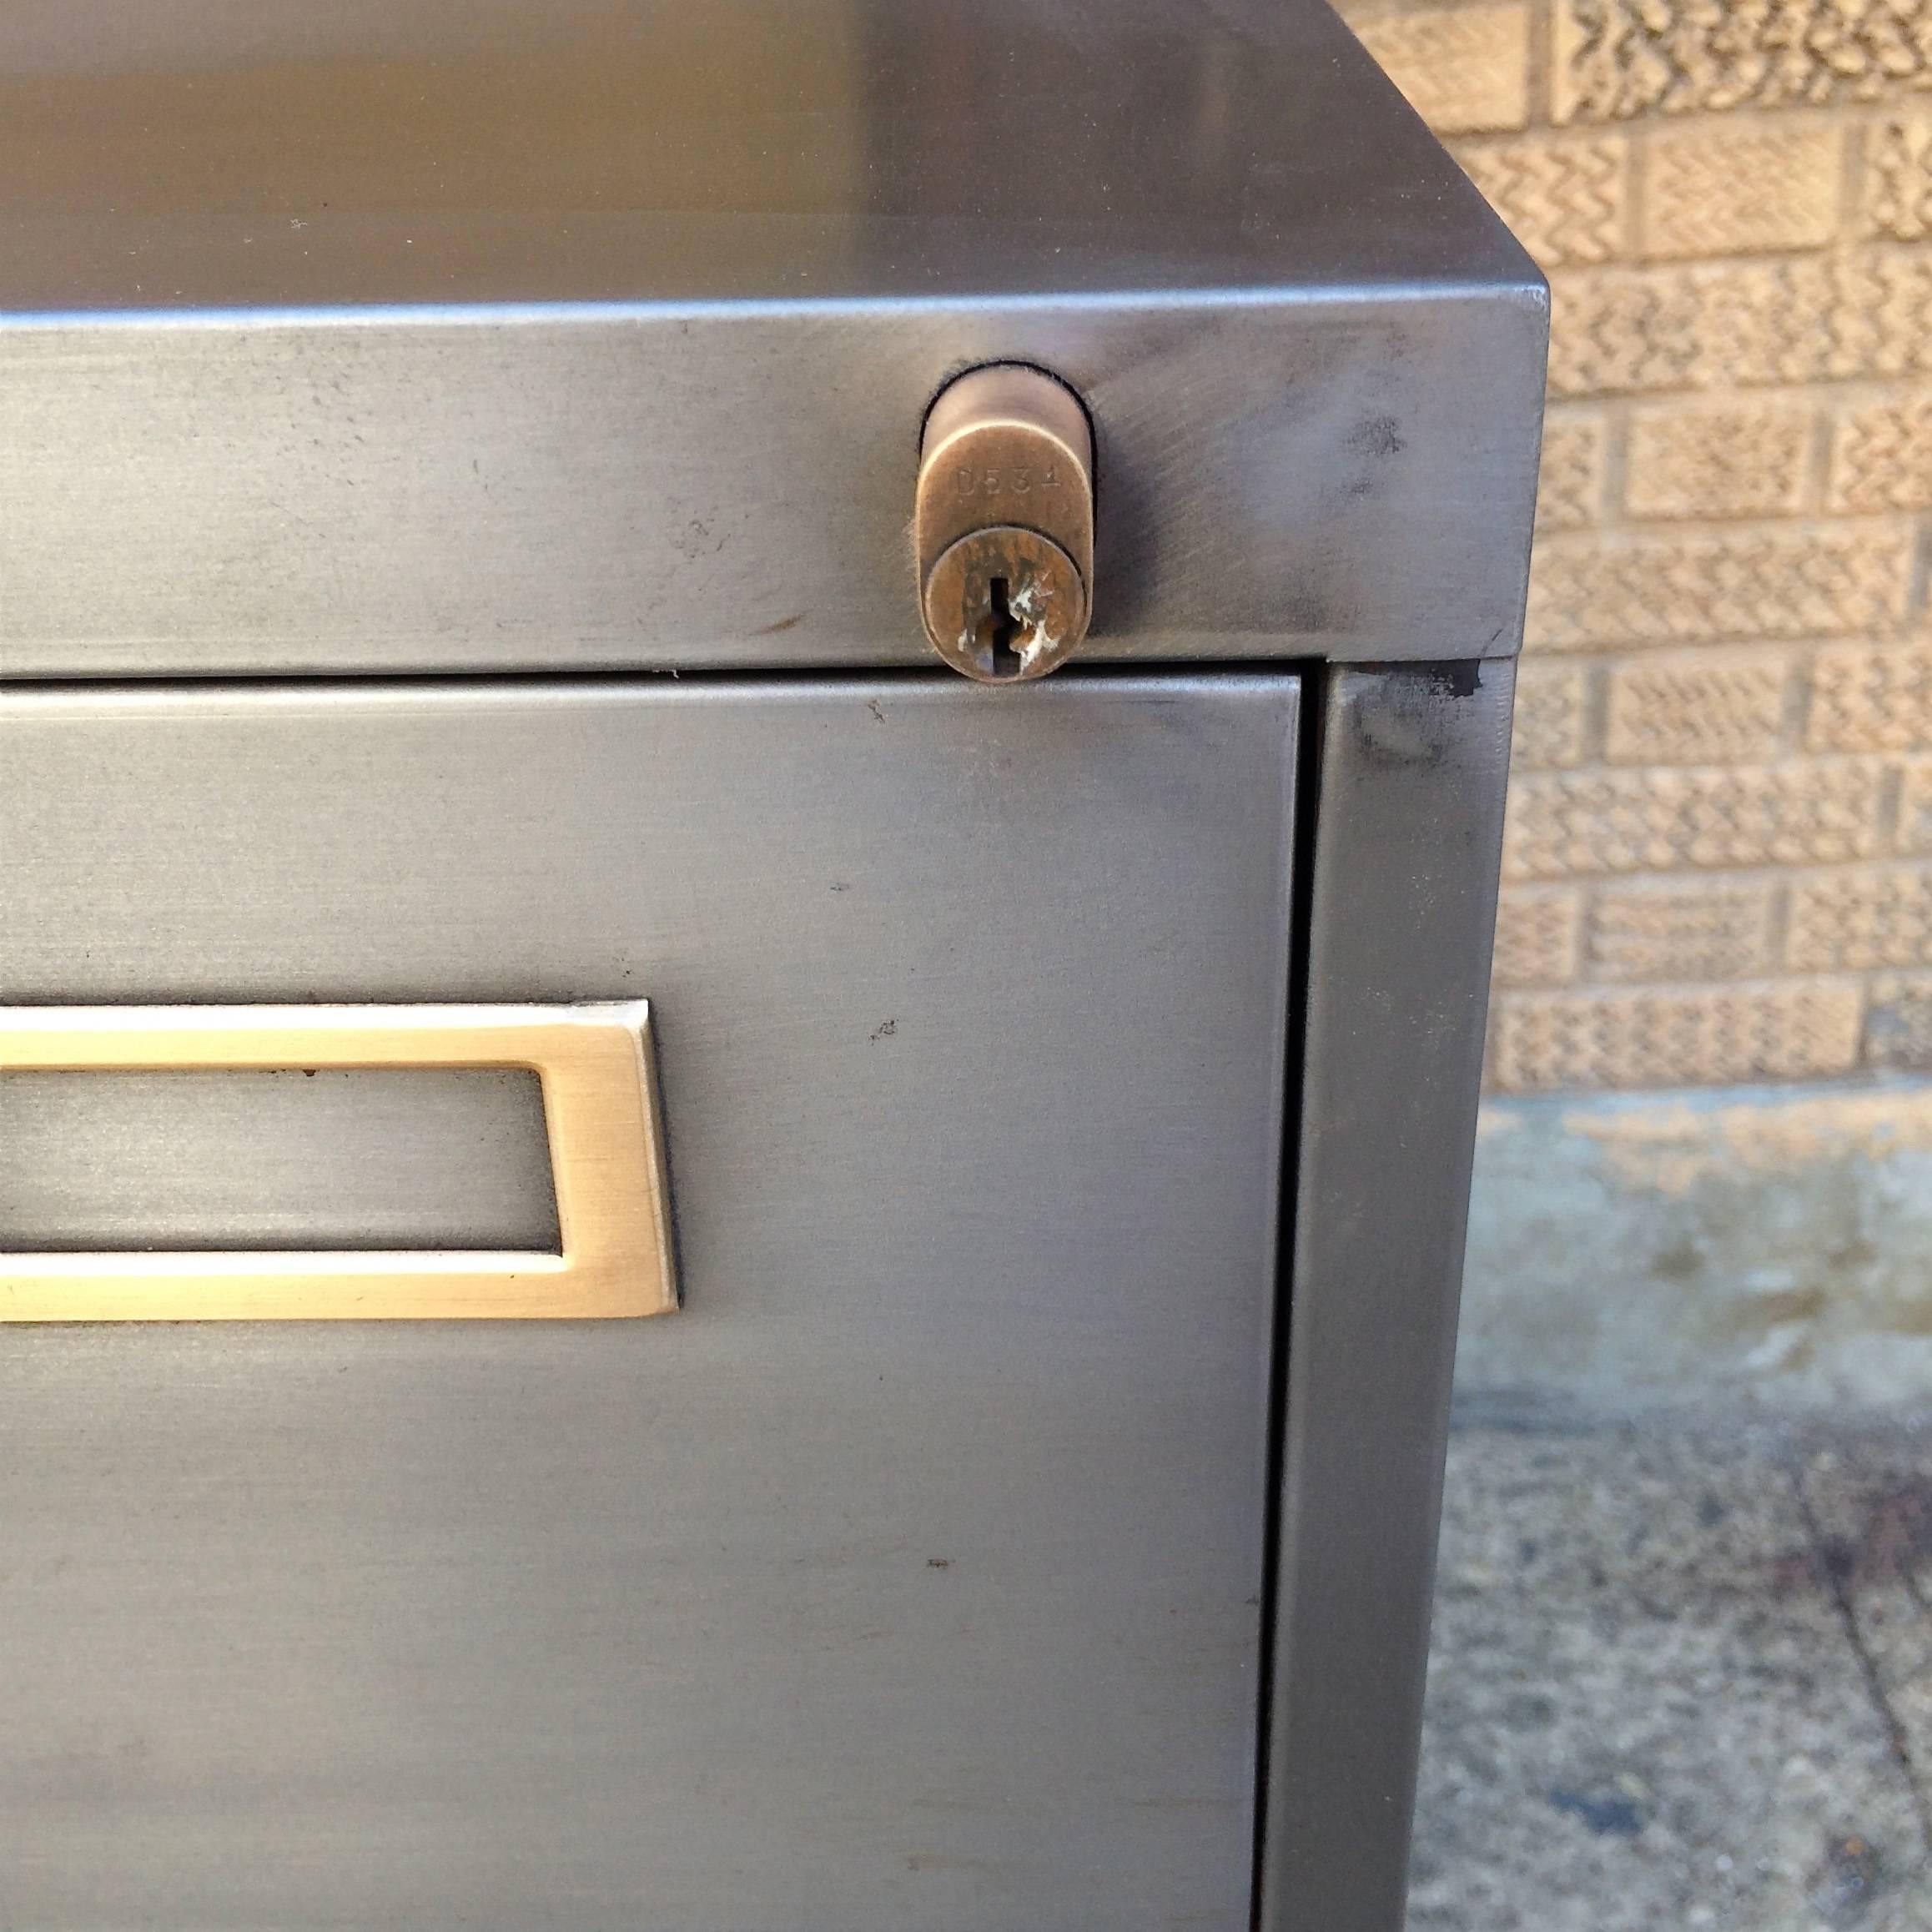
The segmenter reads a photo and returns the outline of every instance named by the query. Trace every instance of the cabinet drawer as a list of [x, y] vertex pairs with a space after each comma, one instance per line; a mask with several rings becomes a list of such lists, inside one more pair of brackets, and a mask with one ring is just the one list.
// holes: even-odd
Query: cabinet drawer
[[[9, 1683], [0, 1738], [0, 1869], [20, 1923], [619, 1924], [642, 1929], [1244, 1926], [1250, 1914], [1289, 948], [1298, 681], [1291, 674], [1084, 675], [991, 696], [952, 678], [48, 688], [0, 693], [0, 1004], [651, 1002], [684, 1307], [657, 1321], [129, 1324], [0, 1328], [0, 1603]], [[213, 1120], [206, 1083], [143, 1074], [63, 1099], [58, 1075], [0, 1075], [0, 1248], [143, 1233], [87, 1190], [124, 1170], [154, 1192], [153, 1242], [247, 1240], [198, 1164], [249, 1142]], [[431, 1245], [551, 1226], [542, 1161], [502, 1153], [531, 1111], [489, 1078], [435, 1088], [436, 1134], [395, 1137], [373, 1164], [355, 1105], [300, 1145], [299, 1197], [261, 1209], [291, 1246], [342, 1241], [362, 1212]], [[260, 1110], [262, 1187], [289, 1164], [299, 1106]], [[465, 1135], [488, 1151], [483, 1209]]]

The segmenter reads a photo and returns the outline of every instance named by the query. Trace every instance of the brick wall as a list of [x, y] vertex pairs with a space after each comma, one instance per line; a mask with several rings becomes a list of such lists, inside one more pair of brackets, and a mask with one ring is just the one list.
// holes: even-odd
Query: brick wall
[[1497, 951], [1490, 1079], [1502, 1092], [1829, 1076], [1864, 1065], [1932, 1067], [1932, 0], [1532, 0], [1524, 4], [1344, 0], [1349, 20], [1551, 276], [1554, 306], [1550, 395]]

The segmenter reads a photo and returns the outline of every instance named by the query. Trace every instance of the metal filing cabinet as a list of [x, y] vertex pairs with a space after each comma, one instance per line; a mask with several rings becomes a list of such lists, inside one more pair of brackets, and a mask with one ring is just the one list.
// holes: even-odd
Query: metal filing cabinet
[[13, 3], [0, 43], [0, 1916], [18, 1927], [626, 1926], [644, 1932], [1009, 1932], [1187, 1926], [1389, 1932], [1400, 1920], [1440, 1468], [1539, 418], [1547, 301], [1532, 268], [1334, 18], [1312, 0], [470, 0]]

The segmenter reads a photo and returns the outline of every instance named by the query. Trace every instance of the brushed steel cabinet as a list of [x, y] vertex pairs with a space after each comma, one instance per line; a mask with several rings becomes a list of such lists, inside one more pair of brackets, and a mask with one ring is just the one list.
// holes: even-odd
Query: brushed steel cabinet
[[[2, 1334], [0, 1863], [10, 1924], [916, 1928], [1245, 1925], [1251, 1882], [1299, 682], [1258, 674], [1064, 678], [1005, 702], [948, 675], [866, 682], [68, 688], [0, 697], [0, 1003], [651, 999], [657, 1028], [685, 1307], [652, 1322], [18, 1326]], [[156, 1076], [47, 1076], [1, 1112], [0, 1247], [83, 1240], [117, 1176], [194, 1164], [208, 1084], [158, 1107]], [[511, 1240], [542, 1239], [541, 1165], [515, 1163], [516, 1109], [489, 1087], [445, 1094], [417, 1140], [386, 1129], [379, 1175], [347, 1117], [314, 1144], [303, 1213], [352, 1223], [378, 1192], [408, 1240], [461, 1240], [474, 1212]], [[259, 1139], [293, 1135], [299, 1099], [257, 1110]]]
[[[1399, 1932], [1547, 342], [1543, 279], [1323, 0], [12, 0], [0, 24], [0, 1924], [40, 1932], [450, 1925], [579, 1932]], [[1022, 592], [989, 557], [1032, 558], [1079, 625], [1012, 648]], [[1038, 436], [1068, 455], [1064, 521], [1021, 501]], [[274, 1300], [175, 1299], [194, 1270], [224, 1285], [282, 1268]], [[371, 1260], [443, 1285], [406, 1319]], [[327, 1308], [291, 1286], [289, 1257], [330, 1273]], [[417, 1059], [356, 1057], [415, 1029]]]

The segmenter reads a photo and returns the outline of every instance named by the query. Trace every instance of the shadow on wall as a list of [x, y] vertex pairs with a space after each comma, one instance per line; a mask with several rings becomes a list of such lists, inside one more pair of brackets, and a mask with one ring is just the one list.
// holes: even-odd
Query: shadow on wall
[[1457, 1387], [1464, 1408], [1559, 1399], [1600, 1411], [1731, 1396], [1774, 1407], [1884, 1406], [1922, 1401], [1932, 1384], [1932, 1080], [1893, 1080], [1835, 1086], [1493, 1100], [1485, 1106], [1479, 1132]]

